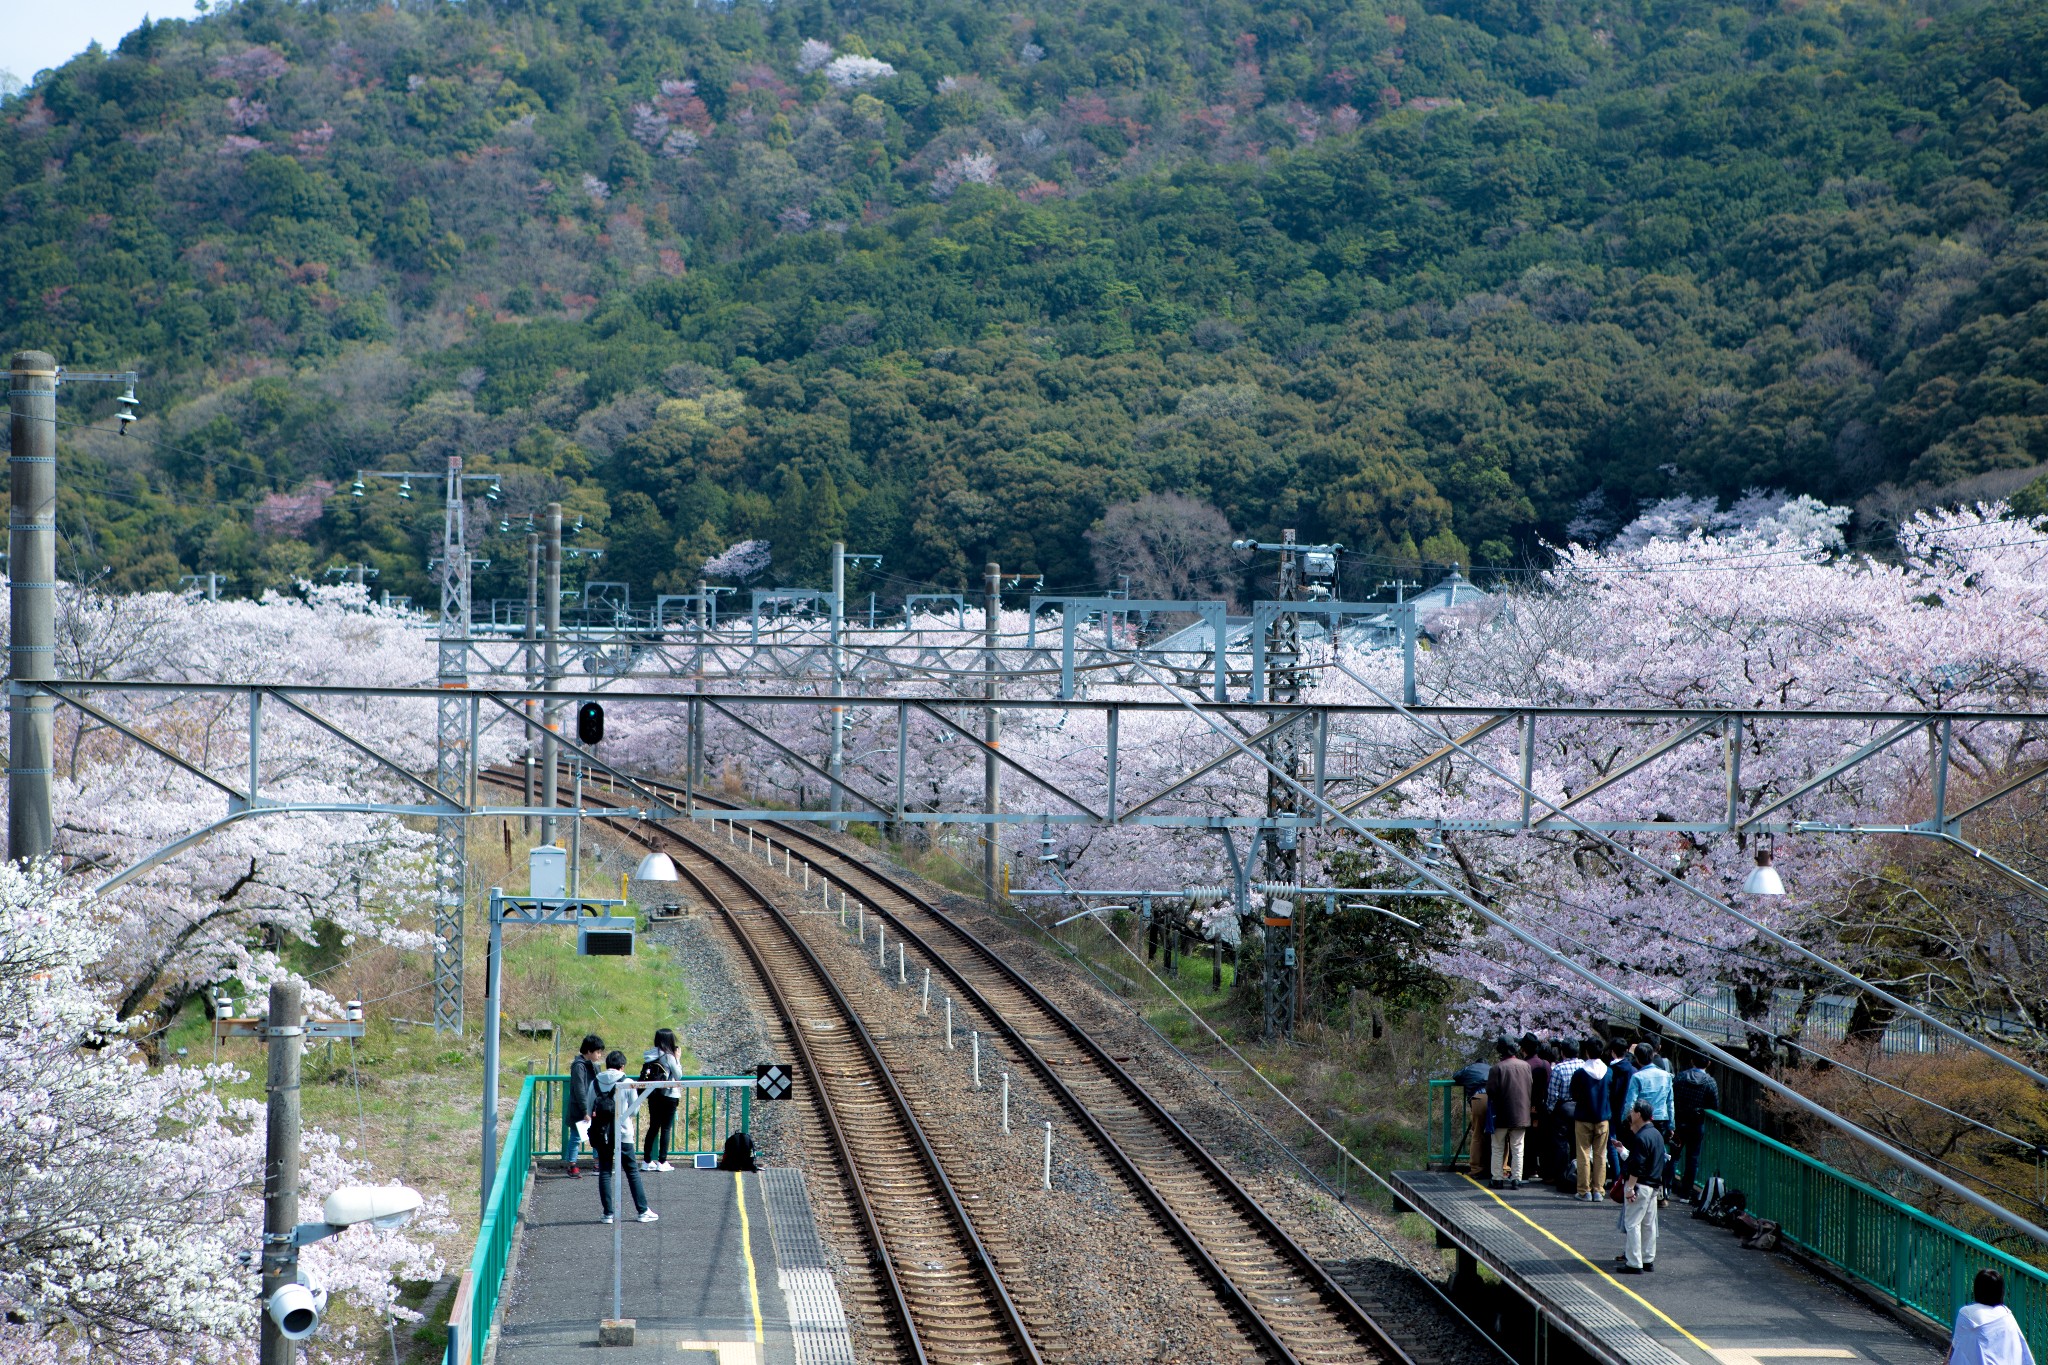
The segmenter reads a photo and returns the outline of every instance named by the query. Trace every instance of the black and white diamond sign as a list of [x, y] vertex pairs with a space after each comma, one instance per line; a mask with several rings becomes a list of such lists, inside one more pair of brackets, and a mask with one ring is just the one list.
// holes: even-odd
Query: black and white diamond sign
[[790, 1097], [793, 1083], [792, 1069], [787, 1064], [766, 1063], [757, 1065], [757, 1089], [764, 1100], [784, 1100]]

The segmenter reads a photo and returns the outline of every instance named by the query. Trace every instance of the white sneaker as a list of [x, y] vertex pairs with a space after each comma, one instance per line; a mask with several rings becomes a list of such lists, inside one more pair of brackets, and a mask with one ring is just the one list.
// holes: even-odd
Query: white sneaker
[[673, 1172], [676, 1168], [670, 1163], [665, 1161], [660, 1164], [659, 1169], [664, 1172]]
[[638, 1215], [637, 1221], [644, 1223], [650, 1223], [659, 1221], [659, 1214], [650, 1208]]
[[601, 1217], [601, 1223], [605, 1225], [609, 1225], [615, 1222], [614, 1216], [610, 1214], [606, 1214]]

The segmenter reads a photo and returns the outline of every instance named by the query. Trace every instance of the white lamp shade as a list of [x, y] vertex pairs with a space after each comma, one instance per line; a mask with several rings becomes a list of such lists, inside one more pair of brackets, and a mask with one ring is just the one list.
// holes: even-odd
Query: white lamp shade
[[402, 1186], [381, 1187], [344, 1187], [329, 1195], [323, 1204], [323, 1220], [332, 1226], [345, 1227], [368, 1221], [381, 1228], [392, 1228], [403, 1225], [422, 1204], [422, 1197], [416, 1190]]
[[645, 855], [638, 864], [633, 875], [635, 880], [654, 882], [675, 882], [680, 880], [680, 874], [672, 858], [664, 852], [654, 851]]
[[1759, 864], [1750, 872], [1743, 885], [1743, 890], [1746, 894], [1761, 896], [1782, 896], [1786, 894], [1783, 882], [1778, 872], [1768, 861], [1768, 855], [1760, 855]]

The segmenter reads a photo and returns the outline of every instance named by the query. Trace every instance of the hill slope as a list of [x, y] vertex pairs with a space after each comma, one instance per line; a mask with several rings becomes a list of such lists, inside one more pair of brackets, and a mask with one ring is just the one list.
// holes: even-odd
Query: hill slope
[[[1850, 500], [1883, 483], [1935, 485], [2048, 460], [2048, 6], [1480, 0], [1028, 3], [1004, 14], [952, 0], [714, 6], [627, 0], [383, 4], [246, 2], [85, 55], [0, 105], [0, 342], [49, 348], [72, 366], [140, 366], [151, 420], [126, 442], [67, 425], [66, 553], [135, 588], [214, 568], [245, 591], [352, 558], [416, 594], [437, 512], [386, 487], [325, 502], [362, 468], [432, 469], [454, 452], [502, 475], [512, 535], [537, 503], [564, 496], [610, 547], [601, 575], [646, 591], [690, 582], [702, 557], [747, 534], [774, 540], [779, 581], [810, 581], [840, 535], [904, 580], [963, 581], [988, 556], [1061, 585], [1094, 581], [1083, 534], [1107, 503], [1166, 488], [1214, 500], [1241, 529], [1296, 525], [1388, 560], [1514, 561], [1543, 539], [1594, 532], [1642, 499], [1768, 484]], [[489, 522], [478, 599], [518, 596], [523, 550]], [[105, 399], [70, 390], [64, 418], [87, 424]]]

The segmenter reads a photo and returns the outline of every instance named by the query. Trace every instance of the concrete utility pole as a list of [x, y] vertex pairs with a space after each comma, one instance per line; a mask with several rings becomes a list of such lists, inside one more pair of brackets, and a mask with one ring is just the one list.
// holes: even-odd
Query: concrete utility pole
[[[562, 512], [560, 503], [551, 503], [545, 508], [543, 557], [544, 569], [543, 599], [544, 649], [544, 689], [551, 693], [560, 689], [560, 614], [562, 547]], [[542, 755], [542, 806], [552, 810], [558, 803], [558, 772], [559, 760], [557, 738], [561, 732], [560, 703], [550, 699], [545, 709]], [[542, 818], [541, 835], [543, 844], [556, 843], [556, 817], [551, 814]]]
[[[303, 1040], [303, 985], [297, 981], [274, 982], [269, 993], [266, 1149], [264, 1173], [264, 1238], [261, 1262], [261, 1301], [266, 1306], [273, 1294], [296, 1276], [297, 1250], [291, 1239], [298, 1222], [301, 1127], [300, 1077]], [[260, 1365], [297, 1365], [297, 1344], [285, 1338], [270, 1314], [260, 1310]]]
[[[985, 754], [985, 813], [992, 818], [1000, 812], [1000, 769], [995, 752], [1000, 740], [1000, 715], [994, 701], [1000, 696], [998, 638], [1001, 603], [1001, 579], [999, 563], [992, 561], [986, 565], [985, 652], [985, 696], [991, 704], [986, 708], [985, 739], [991, 752]], [[993, 908], [999, 899], [999, 844], [997, 827], [992, 819], [985, 829], [984, 858], [984, 877], [988, 904]]]
[[[1297, 1006], [1298, 938], [1300, 918], [1294, 901], [1269, 896], [1264, 923], [1264, 1036], [1269, 1040], [1292, 1036]], [[1267, 648], [1266, 697], [1279, 708], [1292, 707], [1300, 701], [1300, 614], [1282, 611], [1271, 626]], [[1298, 790], [1302, 776], [1300, 744], [1292, 726], [1268, 740], [1268, 759], [1275, 771], [1268, 773], [1267, 820], [1286, 820], [1301, 814]], [[1264, 832], [1266, 881], [1286, 885], [1299, 885], [1299, 828], [1275, 823]], [[1286, 603], [1296, 600], [1300, 586], [1295, 530], [1283, 531], [1277, 599]], [[1271, 719], [1278, 721], [1286, 712], [1277, 708]]]
[[[540, 537], [537, 531], [530, 531], [527, 537], [527, 588], [524, 624], [524, 667], [526, 688], [531, 691], [535, 686], [539, 667], [538, 648], [538, 607], [541, 565]], [[537, 719], [538, 710], [536, 702], [529, 700], [523, 706], [528, 723], [524, 730], [525, 805], [530, 809], [535, 805], [536, 763], [535, 738], [531, 722]], [[534, 831], [534, 817], [528, 816], [522, 820], [522, 832], [530, 836]]]
[[57, 365], [51, 354], [25, 350], [12, 356], [10, 376], [10, 497], [8, 574], [10, 579], [9, 704], [10, 711], [8, 857], [14, 861], [47, 857], [53, 846], [52, 782], [54, 700], [46, 694], [31, 695], [32, 684], [54, 679], [55, 512], [56, 498], [55, 457]]
[[[844, 622], [845, 576], [846, 555], [844, 542], [834, 542], [832, 550], [832, 579], [830, 653], [832, 692], [836, 699], [843, 690], [844, 674], [841, 647]], [[831, 780], [828, 809], [836, 815], [842, 808], [840, 783], [843, 777], [845, 707], [835, 701], [830, 710], [831, 731], [828, 771]], [[834, 831], [844, 830], [844, 821], [835, 820], [830, 823]]]

